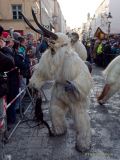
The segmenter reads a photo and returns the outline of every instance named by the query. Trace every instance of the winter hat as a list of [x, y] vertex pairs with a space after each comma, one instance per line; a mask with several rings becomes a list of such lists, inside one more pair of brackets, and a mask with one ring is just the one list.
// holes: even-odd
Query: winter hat
[[13, 38], [17, 41], [19, 41], [19, 37], [21, 37], [21, 34], [18, 32], [13, 32]]
[[15, 43], [20, 43], [19, 38], [20, 36], [21, 38], [21, 34], [18, 32], [13, 32], [12, 36], [13, 34], [12, 38], [13, 37]]
[[10, 38], [10, 34], [9, 33], [4, 31], [3, 33], [2, 31], [2, 36], [4, 41], [6, 41]]

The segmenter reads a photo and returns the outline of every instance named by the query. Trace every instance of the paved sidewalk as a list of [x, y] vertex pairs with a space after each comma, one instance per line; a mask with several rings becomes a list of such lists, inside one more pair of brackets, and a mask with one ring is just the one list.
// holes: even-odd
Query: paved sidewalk
[[[73, 122], [70, 116], [67, 117], [68, 131], [66, 135], [58, 137], [49, 137], [48, 131], [43, 125], [38, 128], [29, 128], [26, 123], [22, 123], [12, 137], [9, 142], [6, 146], [5, 151], [7, 154], [11, 154], [13, 160], [120, 160], [120, 94], [117, 94], [107, 102], [105, 106], [100, 106], [96, 101], [95, 97], [98, 91], [99, 93], [103, 84], [103, 78], [101, 72], [103, 70], [94, 66], [93, 69], [94, 88], [91, 92], [91, 103], [90, 107], [89, 112], [91, 118], [92, 136], [92, 146], [90, 151], [84, 154], [77, 152], [74, 147], [75, 145], [75, 134]], [[49, 103], [43, 105], [43, 107], [45, 118], [50, 124], [49, 115], [48, 109]], [[50, 86], [46, 84], [45, 91], [46, 96], [50, 99]], [[31, 110], [25, 115], [32, 118], [31, 114]], [[29, 125], [33, 126], [35, 124], [30, 122], [29, 121]]]

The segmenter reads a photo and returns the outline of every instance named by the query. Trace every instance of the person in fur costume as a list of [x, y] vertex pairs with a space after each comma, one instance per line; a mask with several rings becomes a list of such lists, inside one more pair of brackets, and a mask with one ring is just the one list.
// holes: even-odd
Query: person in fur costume
[[85, 63], [87, 65], [90, 72], [91, 74], [92, 70], [92, 66], [90, 62], [86, 61], [87, 59], [87, 51], [85, 47], [82, 42], [80, 42], [78, 33], [77, 32], [73, 32], [71, 33], [65, 34], [69, 36], [67, 37], [69, 37], [71, 42], [71, 46], [74, 51], [78, 53], [79, 56]]
[[72, 49], [70, 40], [66, 34], [60, 33], [54, 33], [50, 31], [45, 28], [39, 23], [33, 9], [32, 13], [34, 20], [39, 28], [39, 29], [34, 28], [27, 18], [21, 13], [24, 20], [28, 25], [31, 29], [47, 38], [48, 45], [48, 49], [43, 53], [39, 63], [35, 66], [34, 71], [29, 83], [29, 86], [38, 90], [42, 89], [41, 88], [47, 80], [54, 80], [54, 83], [51, 95], [50, 108], [50, 114], [52, 125], [54, 135], [61, 135], [66, 133], [67, 129], [65, 117], [67, 111], [70, 110], [73, 118], [76, 131], [76, 149], [82, 152], [87, 151], [90, 147], [91, 142], [91, 138], [90, 119], [87, 110], [88, 105], [89, 107], [90, 100], [89, 96], [92, 85], [92, 78], [87, 66], [77, 53]]
[[73, 117], [76, 130], [76, 148], [80, 151], [85, 151], [89, 149], [90, 147], [91, 136], [90, 123], [89, 114], [88, 116], [87, 108], [89, 105], [89, 94], [92, 87], [92, 79], [88, 69], [84, 62], [82, 60], [75, 51], [72, 50], [71, 47], [69, 38], [64, 34], [60, 33], [56, 33], [56, 38], [49, 39], [49, 47], [43, 54], [39, 62], [35, 68], [35, 70], [30, 80], [30, 82], [29, 86], [30, 86], [39, 90], [45, 82], [47, 80], [55, 80], [55, 81], [52, 92], [50, 106], [50, 113], [53, 129], [55, 135], [61, 135], [63, 134], [67, 131], [65, 117], [67, 110], [70, 109]]
[[118, 56], [113, 60], [111, 62], [103, 72], [103, 74], [105, 78], [105, 84], [103, 89], [101, 93], [97, 98], [99, 104], [100, 102], [101, 106], [103, 104], [118, 91], [120, 90], [120, 55]]
[[76, 53], [77, 52], [80, 57], [83, 61], [86, 61], [87, 59], [87, 51], [85, 47], [82, 42], [80, 42], [78, 33], [74, 32], [70, 33], [69, 32], [68, 36], [71, 40], [71, 45], [73, 49], [73, 51], [74, 49]]

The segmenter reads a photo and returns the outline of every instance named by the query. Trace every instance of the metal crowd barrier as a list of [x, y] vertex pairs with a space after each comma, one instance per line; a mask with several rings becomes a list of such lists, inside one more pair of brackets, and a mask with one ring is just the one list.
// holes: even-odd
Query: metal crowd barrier
[[[11, 103], [12, 105], [16, 99], [19, 98], [24, 91], [27, 91], [29, 96], [31, 100], [31, 101], [27, 107], [25, 111], [26, 112], [22, 113], [22, 107], [20, 107], [20, 113], [21, 117], [19, 121], [17, 123], [13, 128], [9, 135], [6, 135], [7, 130], [3, 131], [5, 132], [1, 133], [2, 135], [2, 159], [6, 159], [4, 158], [8, 155], [5, 155], [4, 150], [5, 143], [8, 143], [9, 140], [12, 136], [21, 122], [22, 122], [23, 116], [23, 113], [24, 115], [25, 115], [28, 110], [31, 106], [33, 104], [34, 104], [33, 98], [32, 97], [29, 91], [28, 86], [26, 86], [26, 88], [21, 91], [7, 106], [6, 104], [6, 110], [10, 107]], [[5, 114], [3, 118], [6, 119], [7, 118]], [[6, 130], [7, 129], [7, 124], [4, 125], [6, 125]]]
[[[18, 107], [20, 108], [20, 112], [21, 118], [23, 118], [23, 114], [25, 114], [31, 105], [32, 104], [34, 104], [34, 100], [28, 88], [28, 86], [26, 86], [25, 89], [21, 90], [17, 96], [15, 98], [14, 96], [14, 100], [13, 98], [9, 104], [8, 102], [8, 105], [6, 101], [7, 107], [6, 105], [6, 110], [19, 98], [26, 90], [26, 94], [27, 92], [31, 101], [28, 107], [24, 113], [22, 111], [22, 107]], [[42, 88], [41, 90], [42, 94], [44, 98], [44, 101], [47, 102], [48, 100]], [[7, 72], [5, 72], [5, 76], [7, 76], [8, 72], [9, 74], [10, 72], [15, 70], [19, 68], [16, 67]], [[8, 141], [14, 132], [12, 131], [8, 138]], [[13, 129], [14, 131], [16, 130], [14, 129]], [[17, 125], [18, 127], [18, 124]]]
[[[6, 131], [7, 131], [6, 129], [5, 132], [2, 133], [2, 159], [5, 159], [6, 156], [4, 152], [4, 147], [5, 143], [7, 143], [14, 133], [19, 125], [22, 121], [24, 116], [27, 112], [31, 106], [32, 105], [34, 105], [34, 99], [31, 94], [29, 90], [28, 86], [26, 86], [25, 89], [21, 90], [17, 96], [13, 99], [12, 100], [11, 102], [7, 104], [7, 101], [6, 103], [5, 110], [7, 110], [11, 105], [12, 104], [25, 92], [28, 93], [30, 100], [30, 102], [28, 106], [27, 106], [25, 111], [23, 112], [22, 113], [22, 108], [21, 106], [19, 107], [20, 111], [20, 117], [21, 117], [17, 123], [13, 128], [11, 132], [10, 131], [9, 135], [6, 135]], [[8, 73], [17, 69], [19, 68], [16, 67], [14, 68], [9, 71], [4, 73], [4, 75], [6, 78]], [[45, 101], [48, 101], [46, 96], [45, 95], [44, 91], [43, 90], [42, 88], [41, 91], [44, 97]], [[5, 113], [2, 117], [2, 118], [7, 119], [6, 115]], [[8, 125], [6, 124], [5, 124], [6, 126]], [[5, 128], [7, 129], [7, 127]]]

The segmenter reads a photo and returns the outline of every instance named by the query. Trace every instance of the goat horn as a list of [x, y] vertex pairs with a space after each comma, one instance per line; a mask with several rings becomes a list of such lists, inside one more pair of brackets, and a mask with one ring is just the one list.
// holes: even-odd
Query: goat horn
[[33, 9], [32, 8], [32, 13], [34, 20], [39, 28], [41, 29], [39, 30], [42, 30], [45, 36], [49, 38], [51, 37], [56, 40], [57, 38], [58, 40], [58, 36], [54, 33], [48, 30], [41, 25], [38, 21]]
[[43, 32], [41, 30], [35, 29], [26, 17], [20, 12], [21, 15], [26, 23], [31, 29], [40, 34], [43, 35]]

